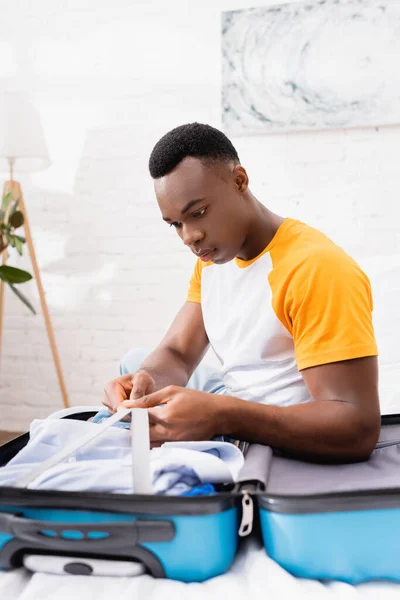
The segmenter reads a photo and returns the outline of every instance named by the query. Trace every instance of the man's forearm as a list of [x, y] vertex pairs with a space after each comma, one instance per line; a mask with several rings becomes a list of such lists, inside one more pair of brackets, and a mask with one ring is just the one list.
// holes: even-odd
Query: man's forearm
[[179, 353], [168, 347], [164, 346], [158, 346], [145, 360], [142, 364], [139, 370], [143, 370], [149, 373], [155, 381], [156, 387], [156, 391], [170, 385], [176, 385], [185, 387], [191, 375], [191, 369], [187, 364], [184, 359]]
[[219, 433], [248, 441], [267, 445], [306, 457], [319, 460], [358, 460], [367, 458], [375, 446], [380, 427], [376, 425], [379, 414], [372, 419], [376, 426], [370, 427], [371, 419], [364, 419], [352, 404], [334, 400], [313, 402], [285, 407], [280, 407], [249, 402], [232, 397], [221, 397], [218, 416]]

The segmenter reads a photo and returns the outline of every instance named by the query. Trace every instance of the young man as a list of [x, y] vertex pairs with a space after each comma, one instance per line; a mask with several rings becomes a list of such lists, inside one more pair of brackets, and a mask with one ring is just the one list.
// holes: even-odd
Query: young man
[[[254, 197], [249, 188], [249, 179], [233, 145], [223, 133], [207, 125], [195, 123], [178, 127], [161, 138], [152, 151], [149, 166], [163, 220], [175, 229], [183, 242], [197, 257], [187, 299], [160, 344], [142, 363], [129, 370], [130, 354], [121, 368], [124, 375], [106, 384], [104, 403], [112, 413], [121, 405], [149, 408], [152, 444], [159, 445], [165, 441], [207, 439], [220, 435], [268, 445], [312, 459], [349, 461], [366, 459], [374, 449], [380, 430], [377, 354], [371, 315], [372, 298], [369, 280], [354, 260], [323, 234], [299, 221], [274, 214]], [[195, 372], [206, 381], [189, 380], [210, 344], [222, 363], [222, 375], [209, 377], [202, 372]]]

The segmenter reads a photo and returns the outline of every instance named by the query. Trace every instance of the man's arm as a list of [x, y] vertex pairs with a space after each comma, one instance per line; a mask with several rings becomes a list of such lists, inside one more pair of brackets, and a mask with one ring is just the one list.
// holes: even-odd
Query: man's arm
[[110, 381], [105, 385], [103, 403], [111, 413], [115, 412], [122, 403], [129, 399], [136, 400], [147, 394], [158, 391], [166, 386], [173, 384], [182, 386], [186, 385], [193, 371], [201, 360], [208, 347], [209, 343], [205, 330], [202, 316], [201, 305], [195, 302], [186, 302], [177, 315], [160, 344], [146, 359], [136, 373], [127, 374]]
[[219, 433], [237, 438], [268, 445], [315, 460], [333, 461], [338, 460], [350, 461], [366, 459], [374, 448], [380, 432], [380, 415], [378, 389], [378, 369], [376, 357], [365, 357], [303, 369], [302, 375], [313, 399], [311, 403], [282, 407], [251, 403], [232, 397], [225, 398], [226, 402], [221, 402], [217, 410], [216, 422]]
[[201, 304], [194, 302], [185, 302], [172, 323], [163, 339], [153, 352], [144, 361], [140, 368], [150, 374], [154, 380], [157, 390], [171, 384], [182, 386], [186, 385], [196, 367], [202, 359], [209, 345], [209, 341], [205, 330], [202, 313]]
[[[309, 403], [284, 407], [255, 403], [230, 396], [216, 395], [171, 385], [135, 401], [125, 401], [123, 405], [149, 408], [152, 442], [158, 444], [166, 441], [183, 440], [210, 439], [217, 435], [226, 435], [237, 439], [269, 445], [303, 458], [320, 462], [343, 462], [367, 459], [374, 448], [380, 432], [380, 417], [378, 393], [377, 358], [373, 356], [348, 360], [305, 369], [302, 374], [313, 398]], [[162, 411], [151, 408], [160, 405], [165, 405]]]

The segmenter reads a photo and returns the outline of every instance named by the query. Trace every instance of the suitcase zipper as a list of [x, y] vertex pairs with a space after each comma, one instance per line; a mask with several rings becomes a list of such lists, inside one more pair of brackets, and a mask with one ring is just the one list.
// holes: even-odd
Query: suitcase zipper
[[253, 500], [248, 490], [244, 489], [246, 490], [241, 490], [242, 496], [242, 517], [238, 532], [240, 537], [244, 537], [250, 534], [252, 530], [253, 524], [253, 515], [254, 511]]

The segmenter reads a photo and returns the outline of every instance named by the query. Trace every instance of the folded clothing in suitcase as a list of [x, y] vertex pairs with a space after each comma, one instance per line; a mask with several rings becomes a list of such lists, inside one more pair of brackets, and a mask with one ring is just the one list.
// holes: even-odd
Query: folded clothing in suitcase
[[[238, 528], [241, 520], [240, 534], [251, 532], [252, 518], [248, 510], [251, 500], [244, 482], [246, 475], [246, 462], [235, 486], [222, 487], [222, 491], [209, 496], [182, 497], [178, 496], [171, 497], [137, 493], [125, 494], [30, 489], [26, 487], [0, 487], [0, 569], [7, 570], [22, 565], [41, 564], [46, 571], [46, 560], [36, 560], [42, 556], [57, 555], [57, 569], [61, 572], [85, 574], [138, 574], [145, 571], [156, 577], [166, 577], [188, 582], [201, 581], [225, 572], [233, 561], [238, 543]], [[28, 433], [0, 447], [0, 466], [6, 465], [29, 441]], [[63, 418], [85, 420], [94, 415], [95, 411], [80, 410]], [[55, 568], [54, 560], [48, 560], [48, 567]], [[246, 508], [241, 519], [240, 513], [242, 505]], [[131, 570], [139, 564], [144, 568]], [[101, 424], [92, 428], [102, 428]]]
[[266, 550], [269, 556], [294, 575], [314, 579], [340, 580], [354, 584], [374, 579], [400, 580], [400, 415], [383, 416], [380, 440], [370, 458], [366, 462], [351, 464], [315, 464], [286, 457], [281, 453], [270, 450], [268, 460], [263, 449], [260, 458], [264, 466], [262, 491], [257, 494], [262, 534]]
[[[87, 422], [69, 419], [36, 419], [31, 423], [29, 443], [0, 470], [0, 486], [13, 486], [66, 491], [87, 491], [107, 493], [150, 493], [174, 495], [189, 495], [214, 492], [213, 484], [234, 483], [243, 465], [244, 457], [239, 448], [232, 444], [215, 440], [200, 442], [171, 442], [147, 452], [148, 461], [141, 445], [134, 453], [129, 430], [112, 426], [94, 439], [78, 448], [74, 446], [87, 435], [95, 433], [100, 427]], [[133, 455], [138, 456], [139, 464], [147, 475], [145, 489], [139, 485], [137, 473], [133, 473]], [[68, 453], [68, 448], [72, 443], [75, 449]]]

